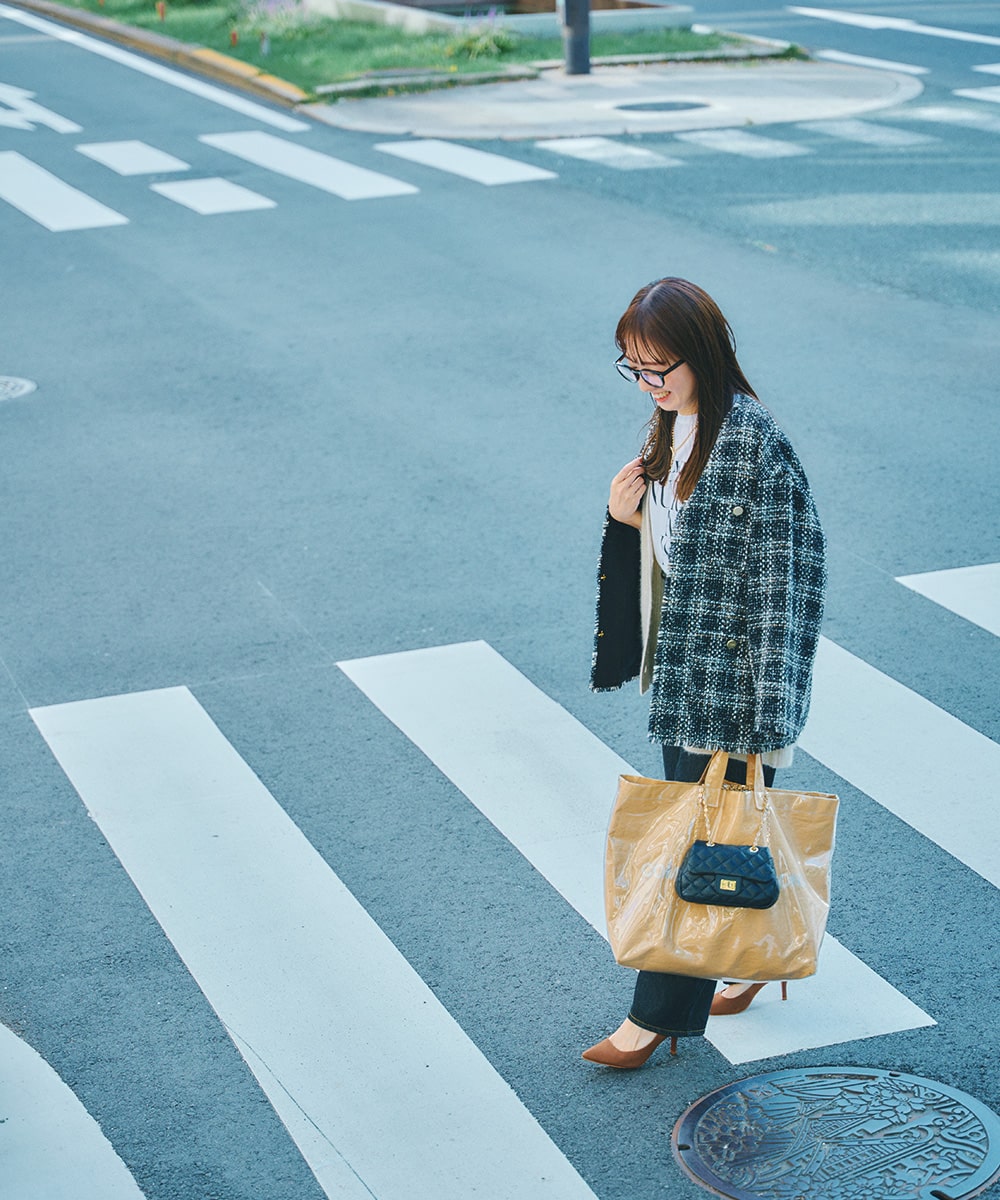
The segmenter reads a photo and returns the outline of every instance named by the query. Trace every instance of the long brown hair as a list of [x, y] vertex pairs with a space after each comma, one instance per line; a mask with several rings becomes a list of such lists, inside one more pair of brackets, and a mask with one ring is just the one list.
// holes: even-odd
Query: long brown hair
[[[698, 423], [694, 446], [677, 482], [678, 499], [688, 500], [700, 476], [736, 393], [756, 397], [737, 360], [733, 330], [713, 299], [699, 287], [683, 279], [666, 277], [641, 288], [619, 320], [614, 339], [624, 355], [661, 364], [683, 359], [692, 372], [697, 384]], [[665, 483], [670, 468], [675, 414], [656, 408], [649, 422], [641, 457], [647, 477]]]

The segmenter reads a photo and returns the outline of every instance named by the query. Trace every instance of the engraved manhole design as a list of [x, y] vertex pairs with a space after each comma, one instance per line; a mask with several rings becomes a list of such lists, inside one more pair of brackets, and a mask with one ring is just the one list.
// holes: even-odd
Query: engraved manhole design
[[1000, 1117], [977, 1099], [937, 1081], [885, 1070], [843, 1067], [784, 1070], [749, 1078], [710, 1093], [690, 1107], [677, 1122], [672, 1139], [674, 1156], [696, 1184], [734, 1200], [956, 1200], [977, 1195], [1000, 1176]]
[[688, 111], [711, 107], [708, 103], [693, 101], [665, 101], [624, 102], [614, 106], [617, 111], [636, 112], [661, 112]]
[[15, 399], [29, 394], [35, 391], [37, 385], [31, 380], [14, 377], [0, 376], [0, 401]]

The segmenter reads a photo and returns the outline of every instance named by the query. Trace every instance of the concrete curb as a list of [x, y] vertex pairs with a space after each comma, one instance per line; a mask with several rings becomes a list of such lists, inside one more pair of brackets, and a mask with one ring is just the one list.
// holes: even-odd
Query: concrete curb
[[[12, 5], [92, 34], [261, 98], [291, 108], [306, 105], [304, 112], [315, 106], [315, 97], [292, 83], [263, 72], [249, 63], [206, 47], [187, 44], [171, 37], [126, 24], [50, 0], [8, 0]], [[385, 96], [409, 92], [480, 85], [505, 80], [535, 79], [541, 70], [562, 66], [558, 60], [513, 66], [501, 71], [443, 75], [433, 79], [428, 72], [413, 72], [414, 78], [375, 79], [370, 77], [322, 87], [315, 95], [324, 100]], [[593, 66], [674, 62], [723, 62], [765, 60], [787, 53], [791, 44], [749, 35], [729, 34], [744, 39], [744, 46], [663, 55], [631, 55], [592, 58]]]

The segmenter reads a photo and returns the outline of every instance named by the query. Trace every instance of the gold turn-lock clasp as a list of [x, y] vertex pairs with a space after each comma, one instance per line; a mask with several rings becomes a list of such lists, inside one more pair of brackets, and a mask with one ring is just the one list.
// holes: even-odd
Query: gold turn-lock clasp
[[719, 884], [720, 890], [727, 892], [735, 892], [737, 887], [737, 881], [734, 879], [720, 879]]

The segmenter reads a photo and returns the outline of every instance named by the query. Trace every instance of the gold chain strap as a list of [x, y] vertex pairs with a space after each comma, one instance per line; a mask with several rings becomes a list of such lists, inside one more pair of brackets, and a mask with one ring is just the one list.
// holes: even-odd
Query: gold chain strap
[[[765, 840], [769, 833], [769, 820], [770, 808], [766, 794], [759, 824], [750, 850], [756, 852], [762, 843], [767, 844]], [[704, 822], [707, 844], [713, 847], [716, 843], [711, 830], [704, 785], [699, 788], [699, 799], [701, 812]], [[751, 789], [743, 787], [738, 787], [725, 790], [751, 791]]]

